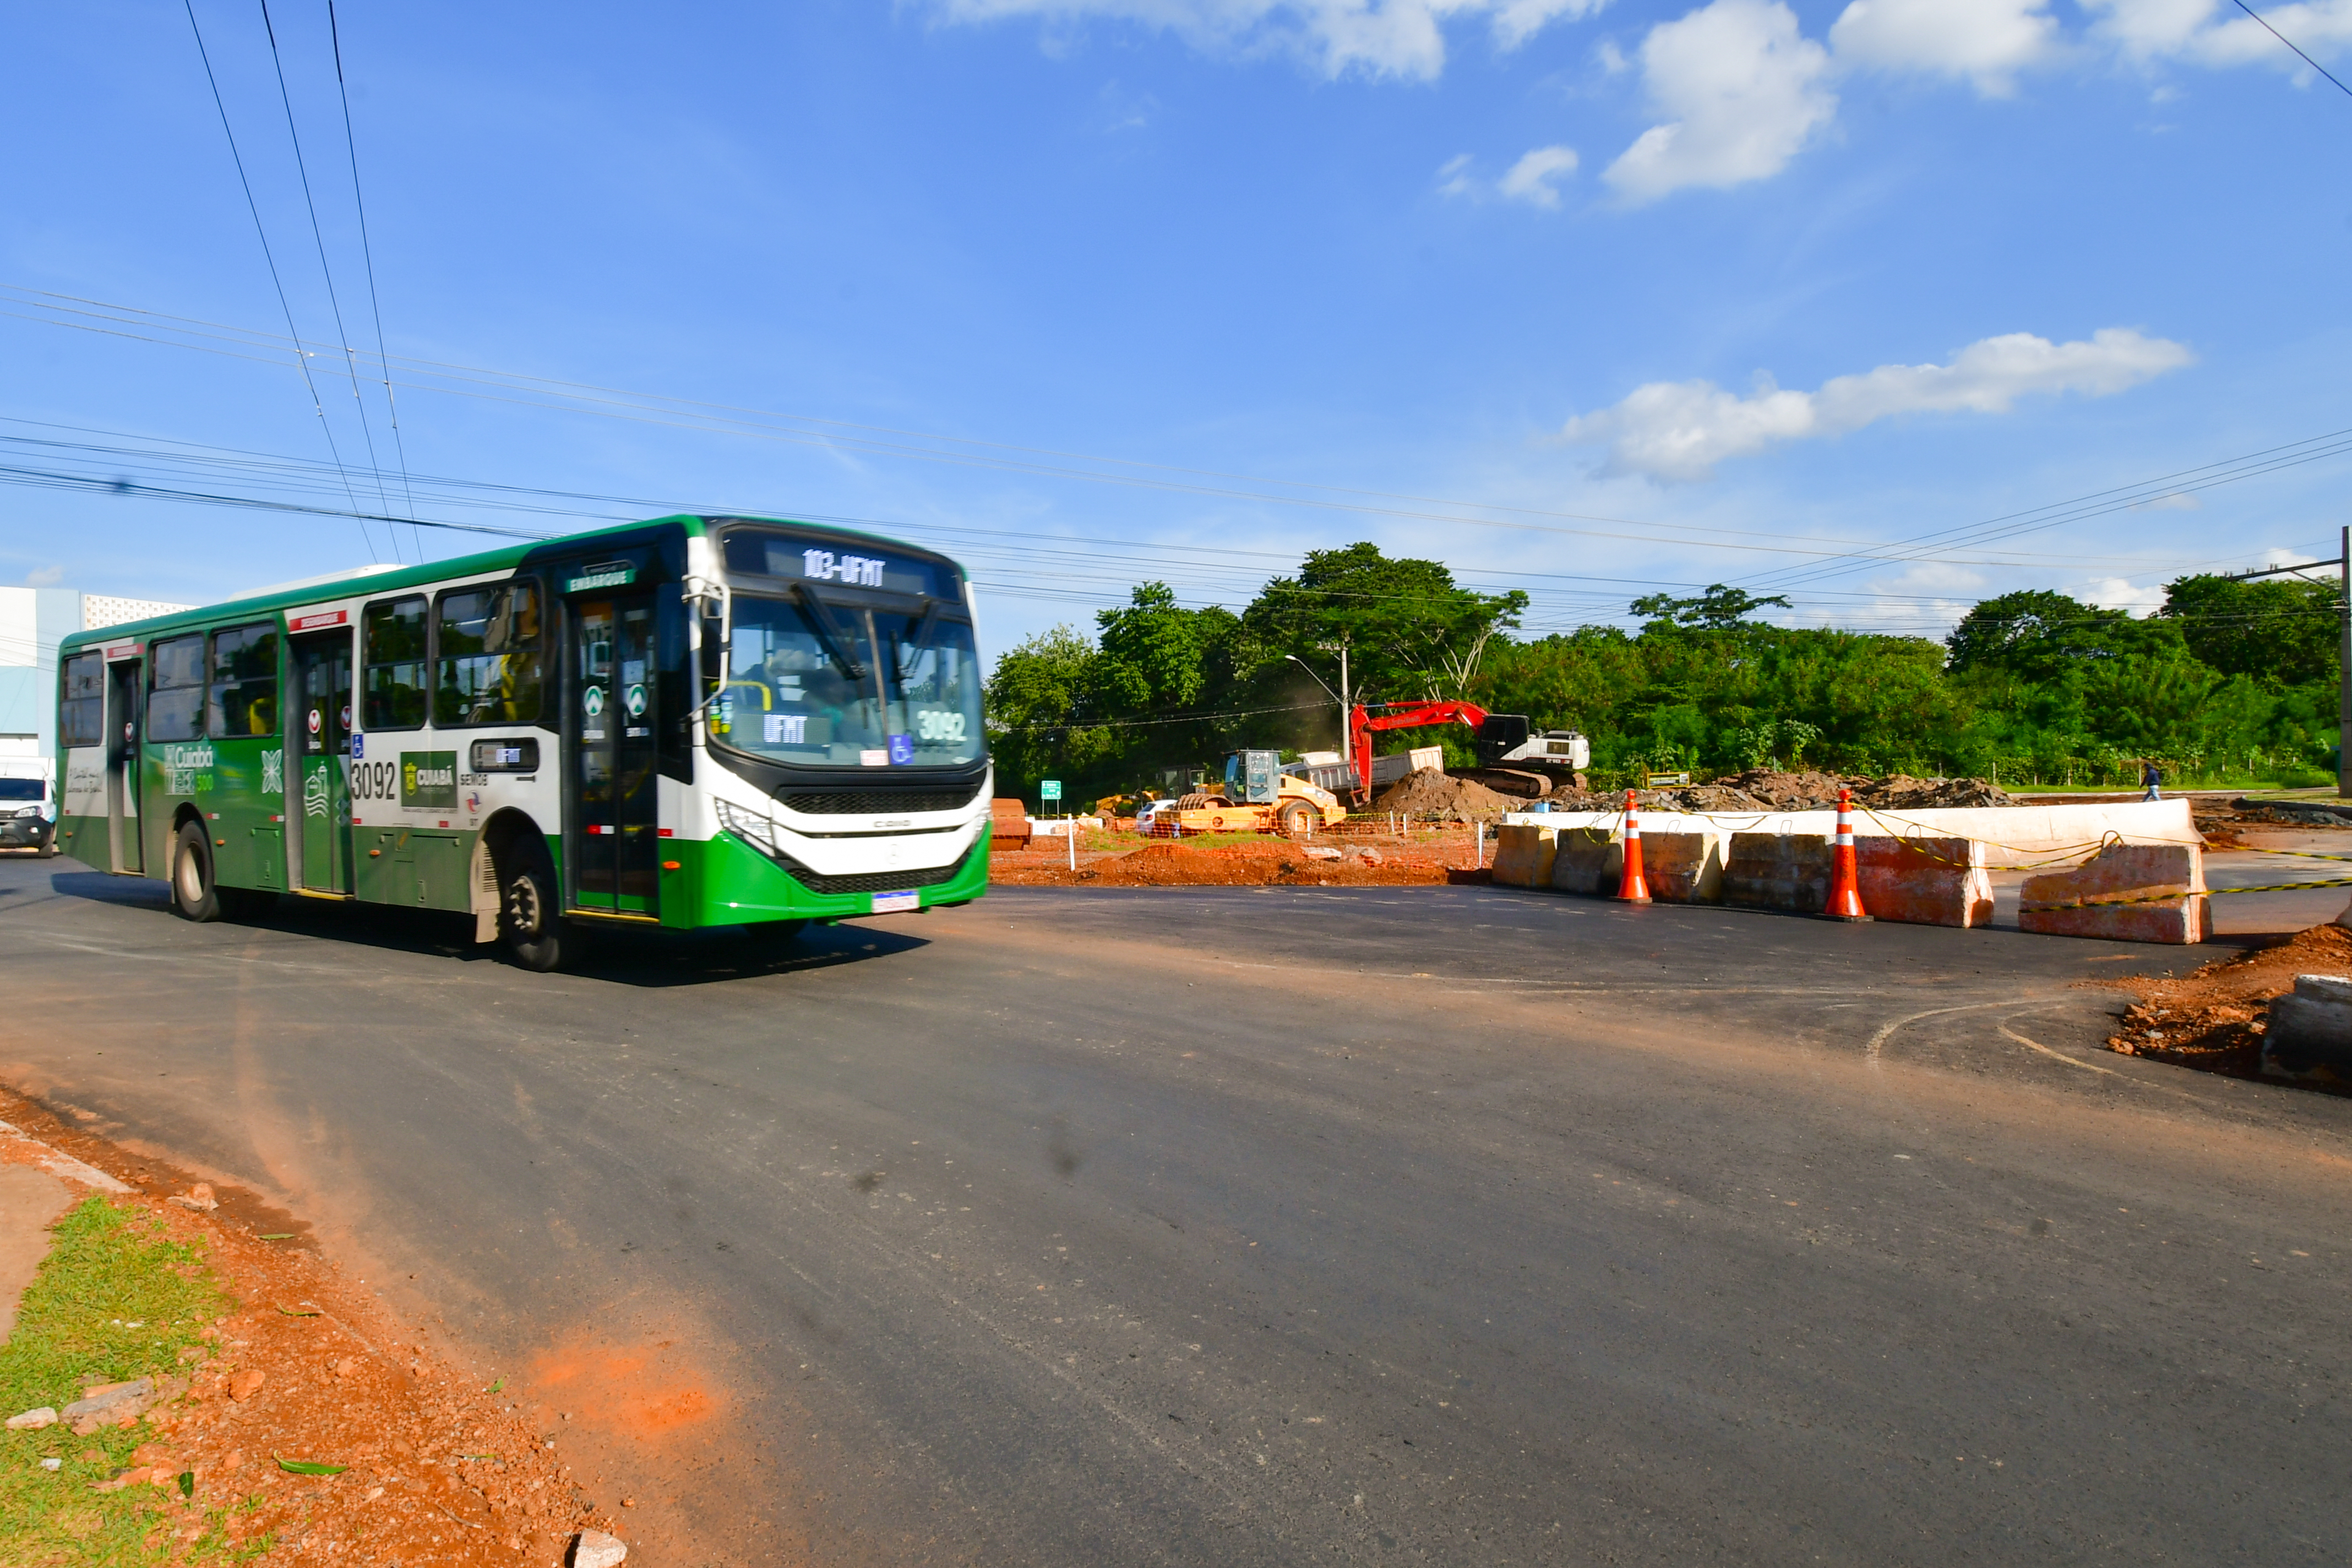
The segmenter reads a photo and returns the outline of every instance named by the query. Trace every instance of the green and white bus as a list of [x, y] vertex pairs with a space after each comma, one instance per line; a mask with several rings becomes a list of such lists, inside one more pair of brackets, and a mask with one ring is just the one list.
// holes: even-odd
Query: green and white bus
[[963, 903], [982, 895], [987, 877], [992, 767], [984, 747], [971, 586], [957, 563], [932, 552], [833, 528], [753, 518], [678, 516], [412, 567], [381, 568], [264, 591], [234, 602], [68, 637], [59, 654], [59, 845], [95, 869], [165, 879], [174, 911], [194, 921], [248, 912], [282, 894], [472, 913], [477, 942], [499, 941], [520, 965], [550, 970], [595, 928], [755, 926], [786, 937], [809, 922]]

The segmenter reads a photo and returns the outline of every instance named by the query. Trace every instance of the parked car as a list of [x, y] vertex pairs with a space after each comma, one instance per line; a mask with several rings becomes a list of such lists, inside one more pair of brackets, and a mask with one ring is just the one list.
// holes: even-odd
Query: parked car
[[[1143, 837], [1175, 837], [1172, 815], [1178, 806], [1178, 797], [1146, 801], [1137, 808], [1134, 819], [1135, 832]], [[1162, 813], [1170, 814], [1170, 823], [1156, 827], [1154, 823]]]
[[56, 855], [56, 809], [48, 780], [39, 777], [0, 777], [0, 849], [30, 850], [44, 858]]

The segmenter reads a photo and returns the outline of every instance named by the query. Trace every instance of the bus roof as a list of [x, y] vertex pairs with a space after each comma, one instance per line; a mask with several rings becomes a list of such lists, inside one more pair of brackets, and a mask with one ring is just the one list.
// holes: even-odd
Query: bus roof
[[866, 539], [936, 557], [939, 552], [868, 532], [831, 524], [724, 514], [678, 514], [553, 537], [533, 538], [471, 554], [389, 569], [362, 569], [260, 591], [237, 599], [70, 634], [60, 640], [61, 651], [123, 637], [149, 636], [243, 615], [261, 614], [349, 596], [434, 584], [454, 578], [517, 568], [540, 552], [609, 537], [634, 534], [667, 525], [678, 526], [688, 537], [701, 536], [710, 522], [769, 522]]

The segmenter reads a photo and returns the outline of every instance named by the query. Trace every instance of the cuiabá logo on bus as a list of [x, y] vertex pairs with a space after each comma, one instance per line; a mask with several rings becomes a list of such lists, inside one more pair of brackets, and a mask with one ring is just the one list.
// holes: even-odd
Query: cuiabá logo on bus
[[456, 752], [401, 752], [401, 806], [426, 809], [455, 809], [457, 803]]
[[175, 795], [208, 792], [213, 788], [212, 768], [216, 764], [214, 749], [206, 742], [192, 744], [173, 744], [164, 747], [164, 765], [168, 772], [167, 792]]

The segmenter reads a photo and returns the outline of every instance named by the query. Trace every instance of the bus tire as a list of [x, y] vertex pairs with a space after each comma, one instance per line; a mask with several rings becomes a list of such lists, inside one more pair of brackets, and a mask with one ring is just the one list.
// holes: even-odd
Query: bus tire
[[556, 880], [551, 862], [542, 846], [526, 840], [511, 842], [493, 858], [499, 885], [499, 925], [501, 943], [510, 961], [519, 967], [535, 973], [551, 972], [560, 966], [576, 940], [569, 937], [560, 915]]
[[1318, 824], [1319, 814], [1305, 802], [1292, 802], [1283, 807], [1277, 819], [1280, 832], [1293, 838], [1311, 837]]
[[184, 823], [174, 838], [169, 886], [173, 911], [182, 919], [200, 923], [219, 921], [224, 913], [215, 879], [211, 848], [205, 828], [198, 822]]

